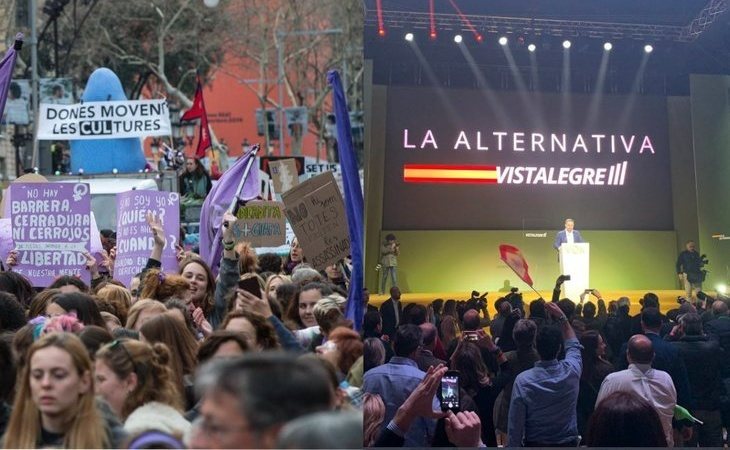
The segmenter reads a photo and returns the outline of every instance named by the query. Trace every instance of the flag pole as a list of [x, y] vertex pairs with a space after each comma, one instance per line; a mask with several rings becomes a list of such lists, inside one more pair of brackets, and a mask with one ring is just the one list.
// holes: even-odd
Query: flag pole
[[[541, 294], [536, 290], [534, 288], [532, 285], [528, 284], [528, 285], [538, 296], [538, 298], [542, 298]], [[508, 268], [509, 266], [512, 271], [521, 279], [520, 274], [513, 268], [508, 264], [507, 263]]]
[[255, 161], [256, 154], [260, 148], [260, 144], [255, 144], [251, 149], [248, 154], [242, 157], [249, 157], [249, 160], [243, 174], [236, 191], [236, 193], [229, 206], [226, 212], [233, 214], [235, 210], [246, 181], [249, 175]]

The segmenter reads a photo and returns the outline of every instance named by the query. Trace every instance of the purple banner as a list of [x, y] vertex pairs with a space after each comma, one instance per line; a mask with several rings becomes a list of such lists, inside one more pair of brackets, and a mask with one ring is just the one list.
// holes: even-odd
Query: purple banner
[[165, 192], [146, 190], [134, 190], [117, 194], [117, 251], [114, 272], [114, 278], [129, 286], [132, 278], [144, 268], [152, 250], [154, 242], [152, 233], [147, 223], [146, 216], [148, 211], [161, 220], [167, 244], [163, 250], [162, 263], [163, 272], [178, 272], [178, 264], [176, 256], [176, 248], [178, 244], [180, 228], [179, 207], [179, 194], [175, 192]]
[[28, 183], [11, 185], [11, 207], [12, 235], [14, 246], [18, 251], [18, 265], [12, 269], [25, 276], [37, 287], [47, 287], [58, 277], [64, 275], [77, 276], [86, 283], [90, 284], [90, 275], [86, 267], [86, 259], [84, 253], [89, 251], [91, 235], [90, 198], [88, 183]]

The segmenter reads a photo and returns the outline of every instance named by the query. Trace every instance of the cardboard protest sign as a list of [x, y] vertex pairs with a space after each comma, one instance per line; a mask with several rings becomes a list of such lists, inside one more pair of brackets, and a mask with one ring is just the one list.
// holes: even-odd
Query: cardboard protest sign
[[90, 102], [81, 104], [65, 105], [41, 103], [40, 108], [40, 117], [38, 127], [38, 139], [45, 140], [65, 140], [110, 139], [170, 135], [171, 127], [168, 106], [165, 100], [145, 100]]
[[274, 161], [269, 162], [270, 173], [274, 183], [274, 188], [276, 192], [280, 194], [286, 192], [299, 184], [299, 177], [297, 171], [296, 161], [292, 159], [286, 159], [282, 160]]
[[250, 202], [238, 209], [236, 215], [238, 219], [233, 226], [233, 233], [237, 242], [245, 241], [250, 242], [253, 247], [276, 247], [282, 245], [286, 242], [286, 227], [283, 203], [274, 201], [257, 201], [255, 202]]
[[133, 277], [143, 270], [151, 253], [154, 243], [153, 233], [147, 223], [146, 216], [148, 211], [161, 220], [166, 240], [162, 255], [162, 271], [167, 272], [177, 272], [178, 266], [176, 255], [176, 247], [179, 242], [180, 223], [179, 194], [175, 192], [165, 192], [146, 190], [133, 190], [117, 194], [117, 254], [114, 270], [114, 278], [120, 281], [129, 287]]
[[327, 172], [301, 184], [282, 195], [283, 200], [286, 207], [286, 215], [310, 264], [320, 271], [349, 255], [350, 245], [347, 221], [343, 201], [335, 180], [331, 172]]
[[90, 251], [91, 231], [90, 196], [88, 183], [33, 183], [31, 184], [12, 184], [10, 188], [11, 192], [10, 206], [12, 235], [14, 246], [18, 251], [18, 265], [12, 269], [25, 276], [35, 287], [48, 287], [58, 276], [65, 275], [76, 276], [86, 283], [90, 283], [90, 275], [86, 267], [86, 258], [83, 253]]

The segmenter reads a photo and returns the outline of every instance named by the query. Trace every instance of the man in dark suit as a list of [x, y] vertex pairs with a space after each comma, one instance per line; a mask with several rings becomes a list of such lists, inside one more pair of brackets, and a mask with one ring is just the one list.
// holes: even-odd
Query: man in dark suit
[[380, 313], [382, 317], [382, 333], [392, 339], [395, 335], [395, 332], [400, 323], [403, 311], [402, 305], [400, 301], [401, 293], [398, 287], [395, 286], [390, 288], [390, 298], [383, 303], [380, 308]]
[[574, 220], [569, 218], [565, 220], [565, 229], [557, 233], [554, 243], [554, 247], [557, 251], [563, 243], [581, 243], [585, 242], [582, 237], [579, 231], [574, 229]]
[[419, 325], [423, 334], [423, 344], [418, 353], [416, 359], [417, 366], [426, 373], [431, 366], [435, 367], [441, 364], [446, 365], [446, 362], [437, 358], [432, 354], [435, 347], [436, 339], [438, 335], [436, 328], [433, 324], [427, 322]]
[[726, 352], [730, 352], [730, 315], [728, 315], [729, 310], [727, 304], [720, 300], [716, 300], [712, 305], [712, 311], [715, 318], [709, 321], [705, 326], [707, 333], [716, 337], [723, 348]]

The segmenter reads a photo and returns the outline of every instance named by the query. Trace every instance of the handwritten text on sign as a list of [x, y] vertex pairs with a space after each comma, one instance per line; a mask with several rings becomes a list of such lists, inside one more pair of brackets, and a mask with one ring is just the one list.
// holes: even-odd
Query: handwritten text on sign
[[114, 272], [114, 278], [129, 286], [134, 275], [140, 273], [146, 264], [154, 244], [154, 238], [146, 219], [148, 212], [161, 221], [165, 236], [166, 242], [162, 255], [162, 269], [166, 272], [177, 272], [176, 246], [179, 239], [179, 195], [174, 192], [164, 192], [145, 190], [134, 190], [117, 194], [117, 255]]
[[60, 275], [78, 276], [88, 284], [91, 276], [85, 266], [86, 262], [85, 252], [89, 251], [91, 234], [90, 202], [89, 185], [81, 183], [32, 183], [32, 184], [11, 184], [11, 219], [12, 235], [15, 247], [19, 251], [18, 264], [13, 270], [25, 276], [37, 287], [47, 287]]
[[299, 185], [282, 195], [286, 208], [286, 215], [293, 228], [305, 255], [310, 263], [318, 270], [322, 270], [349, 255], [350, 251], [350, 245], [347, 222], [342, 197], [331, 172], [326, 172]]
[[236, 214], [238, 219], [233, 226], [233, 234], [237, 242], [245, 241], [250, 242], [253, 247], [274, 247], [282, 245], [286, 242], [286, 229], [283, 203], [270, 201], [250, 202], [239, 209]]

